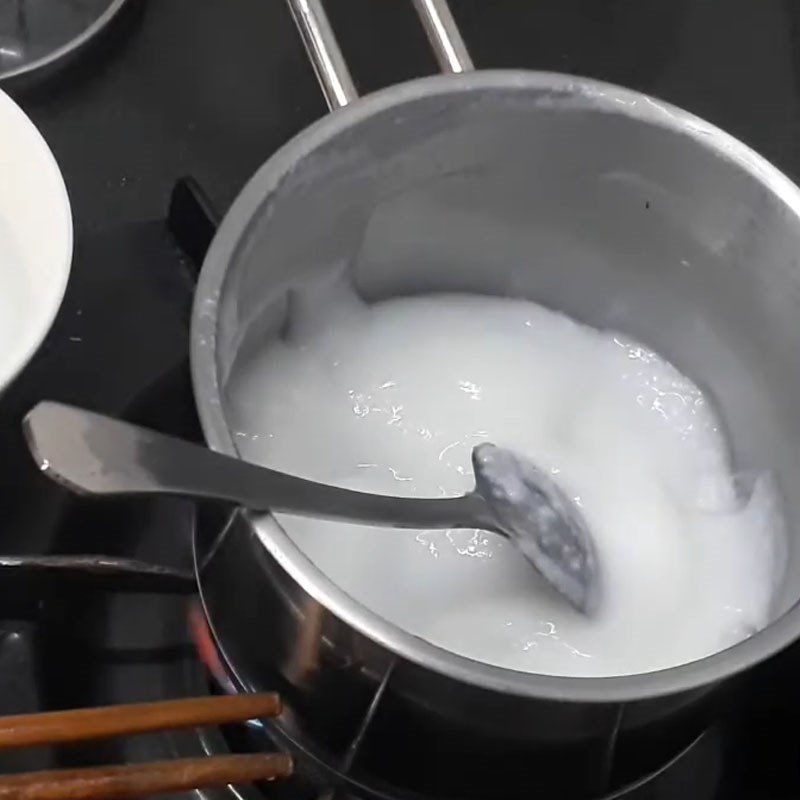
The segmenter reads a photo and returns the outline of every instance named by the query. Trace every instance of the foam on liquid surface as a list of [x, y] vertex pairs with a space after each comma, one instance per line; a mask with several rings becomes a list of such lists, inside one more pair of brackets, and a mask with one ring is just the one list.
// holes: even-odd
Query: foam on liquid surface
[[296, 304], [288, 339], [270, 342], [236, 369], [228, 389], [228, 414], [241, 455], [250, 460], [324, 482], [378, 493], [425, 497], [458, 495], [473, 488], [469, 453], [484, 439], [515, 450], [552, 474], [580, 506], [596, 541], [603, 580], [603, 598], [596, 618], [585, 619], [549, 590], [509, 541], [482, 531], [396, 531], [280, 516], [294, 541], [346, 592], [395, 624], [442, 647], [474, 659], [525, 671], [556, 675], [601, 676], [651, 671], [697, 659], [736, 643], [767, 623], [782, 522], [771, 482], [759, 478], [742, 497], [731, 475], [726, 445], [714, 413], [699, 388], [652, 351], [617, 333], [601, 332], [527, 301], [474, 296], [434, 295], [364, 305], [346, 293], [336, 302], [327, 290], [324, 304], [308, 300]]

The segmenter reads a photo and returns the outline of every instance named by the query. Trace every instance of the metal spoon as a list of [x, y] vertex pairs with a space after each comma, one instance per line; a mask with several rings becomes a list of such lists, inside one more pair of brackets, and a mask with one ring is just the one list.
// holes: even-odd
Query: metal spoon
[[546, 474], [507, 450], [488, 443], [475, 447], [472, 458], [477, 488], [462, 497], [442, 499], [412, 499], [369, 494], [331, 486], [288, 475], [213, 452], [207, 448], [91, 412], [52, 402], [41, 402], [26, 417], [22, 426], [30, 449], [41, 469], [50, 477], [78, 494], [101, 495], [159, 494], [219, 500], [261, 511], [272, 511], [382, 526], [421, 529], [459, 528], [488, 530], [508, 538], [549, 584], [582, 613], [589, 614], [597, 607], [599, 592], [598, 566], [594, 544], [580, 511]]

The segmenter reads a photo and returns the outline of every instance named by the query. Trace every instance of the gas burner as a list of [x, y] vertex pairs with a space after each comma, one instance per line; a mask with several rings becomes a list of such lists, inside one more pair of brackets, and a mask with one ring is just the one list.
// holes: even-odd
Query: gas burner
[[[409, 792], [407, 787], [392, 787], [383, 782], [367, 781], [357, 768], [362, 749], [366, 749], [369, 727], [380, 703], [379, 697], [372, 704], [360, 732], [342, 758], [325, 764], [316, 745], [292, 737], [269, 721], [225, 728], [222, 733], [226, 743], [233, 752], [264, 752], [279, 748], [292, 754], [307, 785], [320, 787], [320, 797], [357, 797], [363, 800], [443, 800], [452, 794]], [[591, 800], [657, 800], [676, 797], [678, 790], [684, 800], [711, 800], [716, 797], [721, 775], [725, 732], [719, 727], [704, 732], [660, 766], [634, 779], [621, 778], [633, 765], [611, 763], [605, 775], [606, 789], [598, 793], [580, 794], [558, 792], [536, 795], [561, 799], [572, 797]], [[203, 613], [197, 604], [190, 606], [190, 627], [197, 652], [210, 677], [212, 693], [240, 691], [236, 679], [231, 677], [218, 650]], [[496, 778], [496, 788], [479, 796], [490, 798], [504, 797], [508, 776]], [[418, 771], [431, 771], [436, 767], [419, 758], [406, 760]], [[513, 796], [533, 796], [522, 787], [514, 785]], [[402, 753], [405, 744], [398, 739], [395, 747]]]
[[[358, 734], [341, 758], [333, 759], [321, 755], [320, 748], [313, 743], [299, 739], [271, 721], [243, 726], [232, 726], [223, 730], [225, 741], [234, 752], [262, 752], [277, 747], [292, 754], [307, 785], [319, 785], [321, 792], [320, 797], [356, 797], [362, 800], [439, 800], [467, 795], [434, 792], [424, 793], [409, 790], [408, 786], [391, 786], [384, 780], [369, 779], [359, 767], [361, 761], [372, 759], [375, 764], [375, 754], [369, 754], [369, 731], [380, 705], [380, 697], [376, 697]], [[579, 798], [587, 800], [657, 800], [681, 796], [682, 800], [714, 800], [719, 789], [726, 733], [720, 727], [707, 730], [659, 766], [633, 779], [628, 777], [636, 771], [633, 764], [615, 763], [613, 758], [601, 765], [597, 781], [605, 781], [605, 790], [587, 793], [562, 792], [553, 787], [551, 794], [538, 792], [536, 796], [551, 798]], [[225, 660], [218, 650], [203, 613], [196, 604], [190, 607], [190, 626], [199, 657], [207, 669], [214, 693], [242, 691], [227, 669]], [[492, 798], [533, 796], [535, 792], [517, 784], [509, 786], [509, 776], [496, 775], [494, 789], [467, 796]], [[393, 748], [412, 771], [435, 773], [437, 764], [426, 763], [424, 758], [405, 755], [408, 743], [398, 739]], [[473, 759], [475, 755], [464, 752], [464, 759]]]
[[0, 7], [0, 82], [36, 77], [61, 68], [106, 30], [126, 4], [128, 0], [5, 0]]

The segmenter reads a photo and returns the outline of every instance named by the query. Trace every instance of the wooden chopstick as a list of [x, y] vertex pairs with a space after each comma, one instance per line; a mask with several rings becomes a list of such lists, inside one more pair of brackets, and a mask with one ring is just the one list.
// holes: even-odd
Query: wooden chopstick
[[266, 781], [289, 777], [293, 769], [291, 757], [282, 754], [220, 756], [157, 762], [146, 764], [25, 773], [19, 775], [0, 777], [0, 800], [96, 800], [122, 800], [145, 797], [156, 794], [231, 784], [246, 784], [255, 781]]
[[253, 719], [277, 716], [281, 711], [281, 700], [275, 693], [193, 698], [160, 702], [113, 706], [13, 716], [0, 717], [0, 749], [7, 749], [85, 741], [161, 731], [223, 724]]

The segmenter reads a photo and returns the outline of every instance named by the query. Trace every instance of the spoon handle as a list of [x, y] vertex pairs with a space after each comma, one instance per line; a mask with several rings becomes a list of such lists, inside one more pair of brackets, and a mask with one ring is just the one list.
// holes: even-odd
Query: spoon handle
[[369, 494], [326, 485], [258, 466], [214, 452], [205, 447], [95, 413], [50, 401], [40, 402], [24, 419], [23, 428], [30, 451], [44, 473], [74, 492], [85, 495], [167, 495], [223, 501], [258, 511], [271, 511], [384, 526], [419, 529], [464, 527], [493, 529], [490, 515], [481, 497], [473, 494], [447, 499], [414, 499]]

